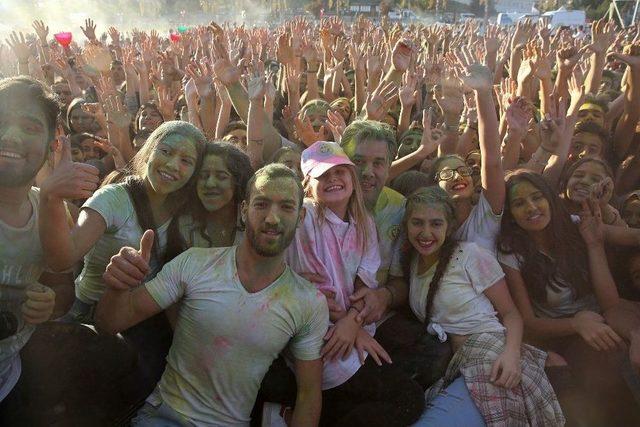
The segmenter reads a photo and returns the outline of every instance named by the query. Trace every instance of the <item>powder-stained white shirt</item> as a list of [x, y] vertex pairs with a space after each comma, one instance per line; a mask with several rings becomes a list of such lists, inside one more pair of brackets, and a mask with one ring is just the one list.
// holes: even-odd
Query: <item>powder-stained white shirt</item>
[[[84, 204], [82, 209], [89, 209], [98, 213], [104, 220], [106, 224], [105, 232], [85, 256], [83, 270], [76, 279], [76, 297], [88, 304], [98, 302], [105, 290], [104, 282], [102, 276], [112, 256], [118, 253], [121, 248], [127, 246], [137, 248], [144, 231], [139, 224], [133, 204], [124, 184], [110, 184], [99, 189]], [[166, 248], [167, 238], [167, 232], [170, 221], [168, 221], [157, 228], [158, 253], [162, 254]], [[159, 263], [153, 256], [150, 262], [151, 271], [148, 277], [153, 277], [160, 267]]]
[[[434, 300], [428, 332], [438, 336], [442, 341], [446, 340], [446, 332], [458, 335], [466, 335], [485, 332], [499, 332], [505, 329], [498, 319], [495, 309], [490, 301], [483, 293], [487, 289], [503, 278], [504, 274], [494, 255], [474, 243], [460, 242], [455, 250], [444, 274]], [[410, 291], [410, 305], [413, 312], [421, 321], [425, 320], [427, 296], [437, 264], [433, 265], [428, 271], [421, 275], [417, 273], [418, 258], [414, 257], [411, 266]]]
[[[352, 218], [347, 222], [338, 217], [329, 209], [324, 209], [324, 219], [320, 218], [317, 206], [308, 199], [304, 204], [306, 211], [304, 222], [299, 225], [294, 240], [287, 251], [286, 259], [291, 268], [299, 274], [310, 273], [324, 277], [323, 283], [315, 283], [317, 288], [333, 291], [336, 295], [336, 302], [346, 311], [351, 305], [349, 298], [354, 292], [354, 283], [357, 276], [368, 286], [375, 289], [378, 285], [376, 277], [380, 264], [376, 227], [371, 217], [367, 217], [367, 238], [365, 244], [358, 238], [355, 223]], [[323, 373], [323, 389], [330, 389], [347, 381], [361, 366], [356, 349], [345, 359], [325, 363]], [[370, 324], [363, 328], [373, 336], [375, 332], [375, 324]]]
[[162, 309], [181, 301], [179, 315], [165, 371], [155, 391], [147, 400], [156, 405], [162, 401], [197, 425], [248, 425], [252, 408], [262, 380], [272, 362], [286, 347], [294, 358], [302, 360], [315, 360], [320, 358], [320, 351], [328, 323], [328, 312], [325, 297], [308, 282], [287, 268], [278, 279], [261, 291], [250, 294], [239, 281], [235, 247], [223, 248], [191, 248], [164, 266], [154, 279], [145, 284], [147, 290]]

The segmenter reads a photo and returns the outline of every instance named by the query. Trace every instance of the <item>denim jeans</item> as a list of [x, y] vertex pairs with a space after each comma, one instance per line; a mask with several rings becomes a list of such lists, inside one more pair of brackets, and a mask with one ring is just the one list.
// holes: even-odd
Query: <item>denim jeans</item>
[[428, 403], [425, 410], [420, 418], [412, 427], [484, 427], [485, 425], [483, 418], [473, 401], [462, 377], [459, 377], [444, 390], [434, 399]]

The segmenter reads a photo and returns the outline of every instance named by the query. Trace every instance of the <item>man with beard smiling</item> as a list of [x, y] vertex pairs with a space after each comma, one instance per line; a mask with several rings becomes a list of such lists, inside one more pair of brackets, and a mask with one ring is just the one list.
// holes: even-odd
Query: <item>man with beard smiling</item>
[[108, 288], [99, 304], [96, 316], [98, 327], [111, 334], [128, 328], [177, 302], [181, 304], [178, 320], [165, 371], [157, 387], [133, 421], [133, 425], [156, 425], [163, 422], [192, 423], [200, 425], [248, 425], [251, 410], [263, 377], [278, 354], [285, 349], [293, 355], [298, 386], [296, 406], [292, 416], [292, 425], [317, 425], [320, 413], [322, 365], [320, 351], [329, 320], [326, 300], [314, 287], [292, 271], [284, 262], [284, 252], [293, 239], [298, 222], [304, 217], [302, 186], [294, 172], [282, 165], [272, 164], [258, 170], [248, 183], [246, 197], [242, 204], [241, 215], [246, 227], [246, 236], [238, 246], [226, 248], [191, 248], [165, 265], [155, 278], [131, 291], [126, 283], [117, 279], [122, 276], [121, 264], [136, 268], [144, 275], [148, 268], [149, 253], [153, 242], [153, 231], [147, 231], [141, 241], [140, 250], [124, 247], [111, 261], [104, 275]]
[[[25, 359], [25, 369], [31, 374], [21, 376], [22, 368], [20, 353], [36, 329], [35, 325], [48, 321], [53, 311], [56, 296], [53, 290], [39, 283], [45, 270], [45, 262], [39, 238], [38, 221], [39, 189], [32, 187], [36, 175], [48, 159], [52, 161], [56, 121], [59, 110], [58, 104], [51, 94], [40, 82], [24, 76], [0, 80], [0, 403], [0, 424], [11, 425], [14, 415], [39, 399], [30, 387], [42, 380], [42, 376], [34, 381], [32, 369], [27, 369], [33, 360]], [[72, 163], [69, 143], [63, 147], [61, 164], [66, 163], [68, 172], [82, 175], [85, 179], [79, 181], [86, 185], [82, 192], [90, 191], [96, 188], [98, 180], [96, 169], [90, 166]], [[78, 196], [78, 188], [67, 188], [65, 194], [71, 198]], [[21, 417], [21, 421], [27, 424], [32, 422]]]

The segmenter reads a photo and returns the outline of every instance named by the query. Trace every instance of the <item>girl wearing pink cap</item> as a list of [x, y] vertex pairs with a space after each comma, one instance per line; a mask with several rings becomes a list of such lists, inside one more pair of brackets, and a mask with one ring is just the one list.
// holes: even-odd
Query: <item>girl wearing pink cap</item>
[[[419, 385], [391, 364], [382, 365], [382, 360], [391, 363], [390, 357], [374, 339], [375, 324], [365, 326], [359, 314], [364, 305], [363, 301], [352, 302], [349, 297], [358, 289], [365, 286], [373, 288], [378, 286], [376, 276], [380, 263], [376, 228], [372, 218], [366, 209], [354, 165], [337, 143], [319, 141], [303, 151], [301, 161], [306, 197], [304, 205], [306, 214], [287, 253], [287, 261], [292, 269], [314, 283], [327, 297], [331, 321], [322, 353], [324, 361], [323, 374], [323, 403], [321, 425], [409, 425], [419, 417], [424, 404], [423, 394]], [[269, 398], [284, 403], [283, 399]]]

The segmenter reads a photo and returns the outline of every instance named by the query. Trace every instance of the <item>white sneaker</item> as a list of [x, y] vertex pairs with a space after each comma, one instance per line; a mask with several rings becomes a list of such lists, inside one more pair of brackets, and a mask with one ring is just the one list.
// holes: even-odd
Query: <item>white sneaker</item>
[[262, 427], [287, 427], [284, 416], [285, 412], [288, 408], [284, 405], [278, 403], [268, 402], [263, 403], [262, 418]]

